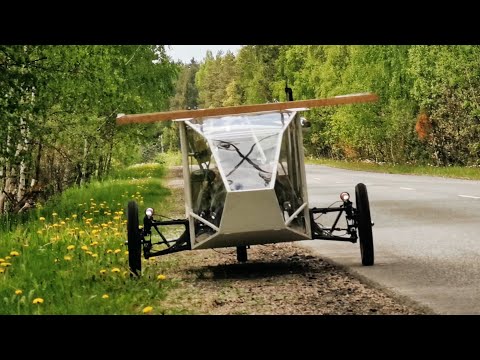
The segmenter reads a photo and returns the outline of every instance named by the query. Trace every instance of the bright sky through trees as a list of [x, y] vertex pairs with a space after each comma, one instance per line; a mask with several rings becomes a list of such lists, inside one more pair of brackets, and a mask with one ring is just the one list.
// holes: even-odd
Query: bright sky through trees
[[190, 61], [193, 56], [198, 63], [205, 57], [207, 50], [211, 50], [214, 56], [221, 49], [224, 53], [229, 50], [236, 54], [237, 50], [242, 46], [240, 45], [168, 45], [166, 47], [167, 53], [174, 61], [179, 60], [185, 63], [191, 62]]

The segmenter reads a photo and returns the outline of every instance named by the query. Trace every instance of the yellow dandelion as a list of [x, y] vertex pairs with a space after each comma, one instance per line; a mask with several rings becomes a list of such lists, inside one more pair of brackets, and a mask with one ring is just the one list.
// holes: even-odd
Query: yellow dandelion
[[0, 259], [0, 263], [5, 262], [5, 259], [1, 258]]
[[61, 225], [65, 225], [66, 224], [65, 221], [61, 221], [60, 223]]
[[51, 226], [55, 227], [59, 227], [60, 225], [56, 223]]
[[11, 256], [6, 256], [5, 258], [6, 260], [10, 260], [11, 258]]
[[145, 314], [152, 312], [153, 308], [154, 307], [148, 306], [146, 307], [141, 311]]
[[123, 211], [119, 211], [118, 214], [119, 215], [123, 215], [124, 214]]
[[165, 280], [166, 278], [166, 276], [162, 274], [161, 274], [157, 276], [157, 279], [160, 280]]
[[21, 255], [20, 254], [20, 253], [16, 251], [11, 251], [10, 254], [10, 256], [14, 256], [13, 257]]
[[65, 256], [64, 255], [64, 260], [67, 261], [71, 261], [72, 260], [71, 256], [67, 256], [69, 255]]
[[111, 271], [114, 273], [119, 273], [120, 271], [120, 269], [118, 268], [113, 268]]
[[108, 249], [107, 252], [107, 254], [114, 252], [110, 249]]
[[11, 263], [6, 262], [2, 262], [0, 265], [1, 266], [6, 267], [11, 266]]
[[112, 218], [115, 220], [119, 220], [120, 218], [120, 216], [116, 216]]
[[128, 250], [124, 252], [125, 255], [129, 255], [129, 251]]
[[95, 241], [91, 243], [91, 246], [96, 246], [99, 244], [97, 243], [99, 242]]
[[70, 251], [75, 249], [75, 246], [73, 245], [69, 245], [68, 247], [67, 245], [67, 250], [69, 250]]
[[55, 212], [51, 214], [53, 215], [52, 216], [56, 217], [57, 216], [59, 215]]
[[99, 213], [99, 210], [94, 210], [93, 213]]
[[2, 268], [0, 268], [0, 274], [4, 273], [6, 271]]
[[77, 214], [75, 214], [71, 215], [72, 218], [75, 219], [77, 218]]
[[79, 231], [80, 236], [81, 235], [85, 234], [85, 231], [81, 230], [82, 231]]
[[101, 273], [102, 275], [107, 273], [107, 270], [103, 269], [101, 269], [100, 271], [100, 275]]
[[42, 298], [35, 298], [32, 303], [35, 304], [40, 304], [44, 303], [44, 299]]
[[45, 217], [40, 217], [39, 220], [41, 221], [45, 221]]
[[98, 254], [94, 253], [90, 255], [93, 257], [96, 258], [98, 257]]
[[16, 295], [20, 295], [24, 292], [22, 290], [18, 289], [15, 291], [15, 292]]
[[108, 299], [109, 297], [109, 295], [107, 294], [103, 294], [102, 297], [104, 299]]
[[38, 230], [37, 233], [38, 234], [42, 234], [42, 230]]
[[82, 250], [87, 251], [88, 249], [89, 248], [85, 245], [84, 244], [81, 248]]
[[93, 254], [92, 251], [86, 251], [85, 253], [89, 255], [92, 255]]
[[114, 252], [116, 254], [120, 253], [121, 251], [121, 249], [115, 249]]

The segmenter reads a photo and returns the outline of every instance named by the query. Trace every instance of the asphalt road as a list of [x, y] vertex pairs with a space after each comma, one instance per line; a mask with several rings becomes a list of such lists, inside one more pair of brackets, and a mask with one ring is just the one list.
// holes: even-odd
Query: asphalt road
[[[325, 207], [338, 200], [340, 192], [348, 190], [355, 204], [355, 184], [362, 182], [367, 186], [372, 219], [375, 254], [375, 266], [362, 267], [358, 244], [318, 240], [301, 243], [337, 263], [341, 264], [381, 285], [431, 308], [437, 314], [480, 314], [480, 181], [474, 181], [423, 176], [385, 174], [344, 170], [315, 165], [307, 165], [307, 181], [310, 206]], [[325, 214], [321, 219], [322, 224], [328, 225], [332, 219]]]

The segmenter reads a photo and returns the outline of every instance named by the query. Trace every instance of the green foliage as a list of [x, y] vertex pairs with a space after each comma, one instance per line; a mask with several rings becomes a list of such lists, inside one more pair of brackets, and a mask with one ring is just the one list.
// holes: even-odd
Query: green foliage
[[113, 163], [126, 165], [141, 159], [143, 148], [153, 140], [148, 134], [151, 126], [117, 127], [115, 121], [117, 113], [137, 113], [159, 111], [168, 109], [170, 97], [173, 93], [178, 68], [166, 56], [163, 46], [120, 46], [116, 45], [110, 46], [29, 46], [0, 46], [0, 86], [8, 95], [0, 101], [0, 116], [6, 123], [0, 130], [0, 170], [0, 186], [6, 179], [12, 182], [10, 191], [15, 192], [19, 186], [16, 176], [19, 172], [21, 162], [26, 170], [27, 184], [34, 178], [50, 193], [58, 192], [73, 183], [83, 183], [92, 178], [101, 178], [107, 175]]

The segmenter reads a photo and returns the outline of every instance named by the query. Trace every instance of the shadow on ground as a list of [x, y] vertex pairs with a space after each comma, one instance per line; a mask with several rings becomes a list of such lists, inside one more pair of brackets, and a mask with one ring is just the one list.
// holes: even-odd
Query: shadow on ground
[[314, 261], [314, 256], [289, 256], [291, 257], [272, 260], [256, 260], [245, 263], [233, 263], [227, 264], [211, 265], [194, 268], [189, 269], [189, 273], [196, 276], [199, 279], [204, 279], [223, 280], [227, 279], [246, 280], [268, 278], [295, 274], [299, 274], [307, 276], [313, 276], [312, 273], [328, 271], [330, 264], [321, 264], [317, 261]]

